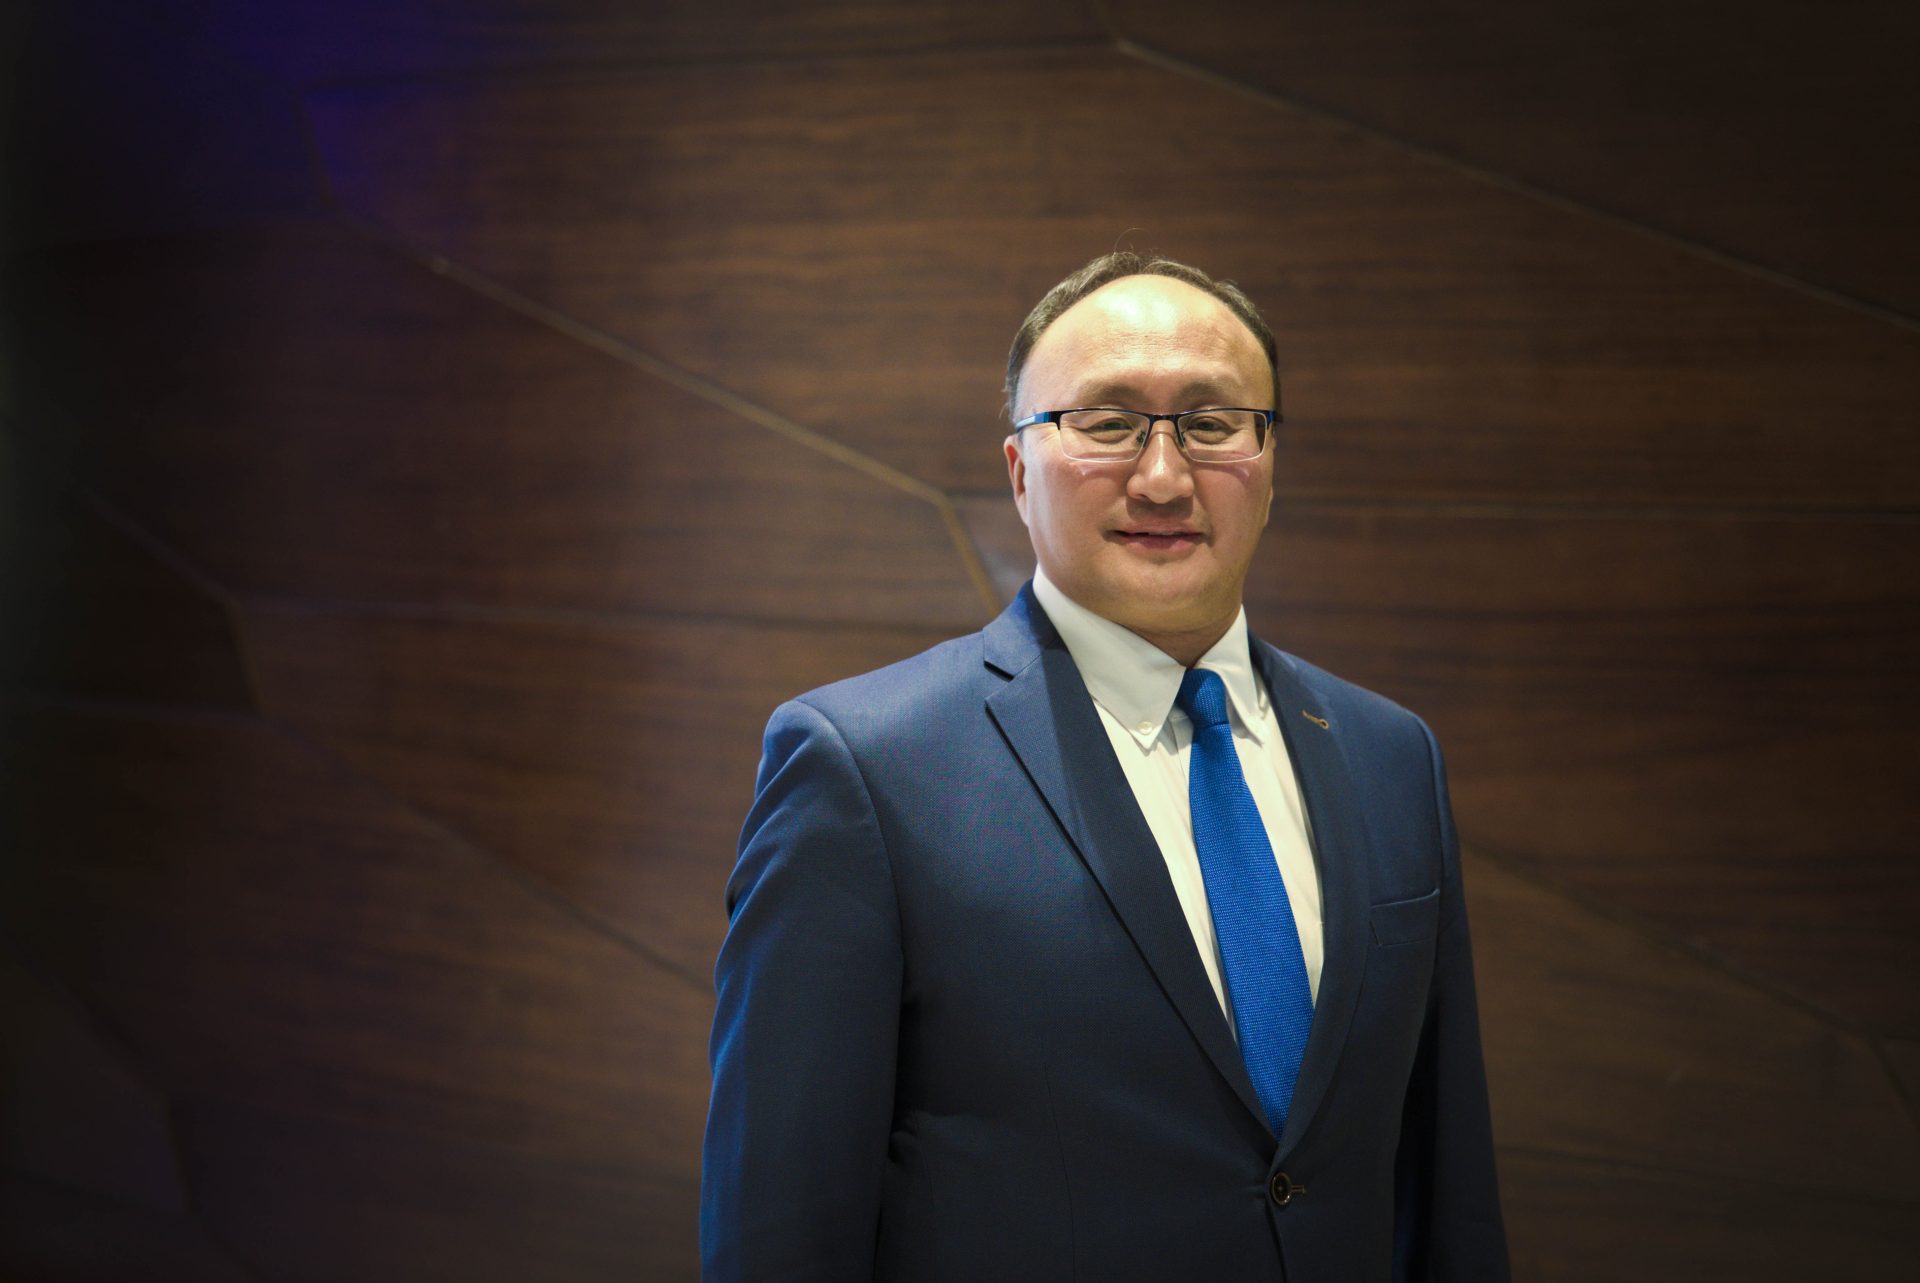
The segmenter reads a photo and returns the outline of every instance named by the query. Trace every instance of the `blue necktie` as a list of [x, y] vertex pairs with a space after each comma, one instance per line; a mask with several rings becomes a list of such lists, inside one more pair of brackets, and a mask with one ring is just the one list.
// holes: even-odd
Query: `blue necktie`
[[1311, 992], [1289, 898], [1260, 815], [1243, 776], [1228, 717], [1226, 690], [1218, 674], [1198, 668], [1186, 672], [1175, 703], [1194, 722], [1189, 764], [1189, 796], [1194, 835], [1221, 957], [1223, 977], [1245, 1064], [1275, 1137], [1283, 1133], [1313, 1014]]

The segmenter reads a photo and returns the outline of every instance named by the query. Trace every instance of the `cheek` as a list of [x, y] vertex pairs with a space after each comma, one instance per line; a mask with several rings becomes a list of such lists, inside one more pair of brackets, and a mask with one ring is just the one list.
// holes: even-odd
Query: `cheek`
[[1071, 527], [1062, 510], [1062, 496], [1058, 488], [1030, 473], [1022, 515], [1035, 542], [1057, 551]]
[[1063, 539], [1082, 535], [1096, 520], [1098, 500], [1085, 480], [1069, 473], [1051, 472], [1044, 475], [1028, 472], [1029, 525], [1042, 525]]
[[1223, 488], [1211, 497], [1209, 507], [1215, 518], [1220, 551], [1235, 560], [1251, 556], [1268, 522], [1273, 497], [1270, 486], [1249, 479], [1228, 489]]

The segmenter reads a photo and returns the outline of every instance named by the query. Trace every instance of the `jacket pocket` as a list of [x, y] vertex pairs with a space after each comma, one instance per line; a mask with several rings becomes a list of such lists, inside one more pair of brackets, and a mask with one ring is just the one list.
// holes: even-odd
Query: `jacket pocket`
[[1430, 941], [1436, 936], [1440, 893], [1437, 888], [1424, 896], [1374, 905], [1370, 909], [1371, 930], [1375, 943], [1380, 946], [1411, 944]]

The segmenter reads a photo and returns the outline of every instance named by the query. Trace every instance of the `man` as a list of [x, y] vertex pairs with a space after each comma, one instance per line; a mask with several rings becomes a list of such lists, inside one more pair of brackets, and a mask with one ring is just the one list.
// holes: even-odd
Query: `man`
[[1240, 292], [1179, 263], [1116, 253], [1067, 278], [1029, 316], [1009, 359], [1008, 473], [1040, 567], [1013, 605], [982, 632], [786, 704], [774, 715], [728, 898], [732, 923], [718, 962], [713, 1091], [703, 1171], [702, 1246], [709, 1280], [1293, 1280], [1498, 1280], [1507, 1277], [1458, 856], [1440, 757], [1426, 726], [1402, 709], [1248, 637], [1240, 596], [1273, 497], [1275, 370], [1272, 334]]

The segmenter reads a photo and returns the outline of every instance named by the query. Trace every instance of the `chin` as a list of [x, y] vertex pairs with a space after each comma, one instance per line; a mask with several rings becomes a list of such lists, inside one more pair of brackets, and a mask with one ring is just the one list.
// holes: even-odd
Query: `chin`
[[1117, 585], [1122, 595], [1139, 604], [1142, 611], [1169, 618], [1203, 616], [1208, 613], [1211, 598], [1218, 595], [1207, 575], [1194, 574], [1195, 567], [1180, 564], [1137, 567]]
[[1230, 617], [1234, 609], [1188, 594], [1139, 592], [1115, 598], [1116, 612], [1108, 617], [1136, 632], [1160, 634], [1177, 634], [1199, 631], [1218, 621], [1223, 616]]
[[1100, 564], [1086, 564], [1082, 568], [1096, 573], [1076, 575], [1048, 573], [1062, 591], [1094, 612], [1136, 632], [1176, 633], [1204, 629], [1224, 615], [1230, 617], [1239, 604], [1237, 594], [1223, 593], [1215, 566], [1193, 564], [1193, 558], [1171, 563], [1145, 563], [1129, 558]]

